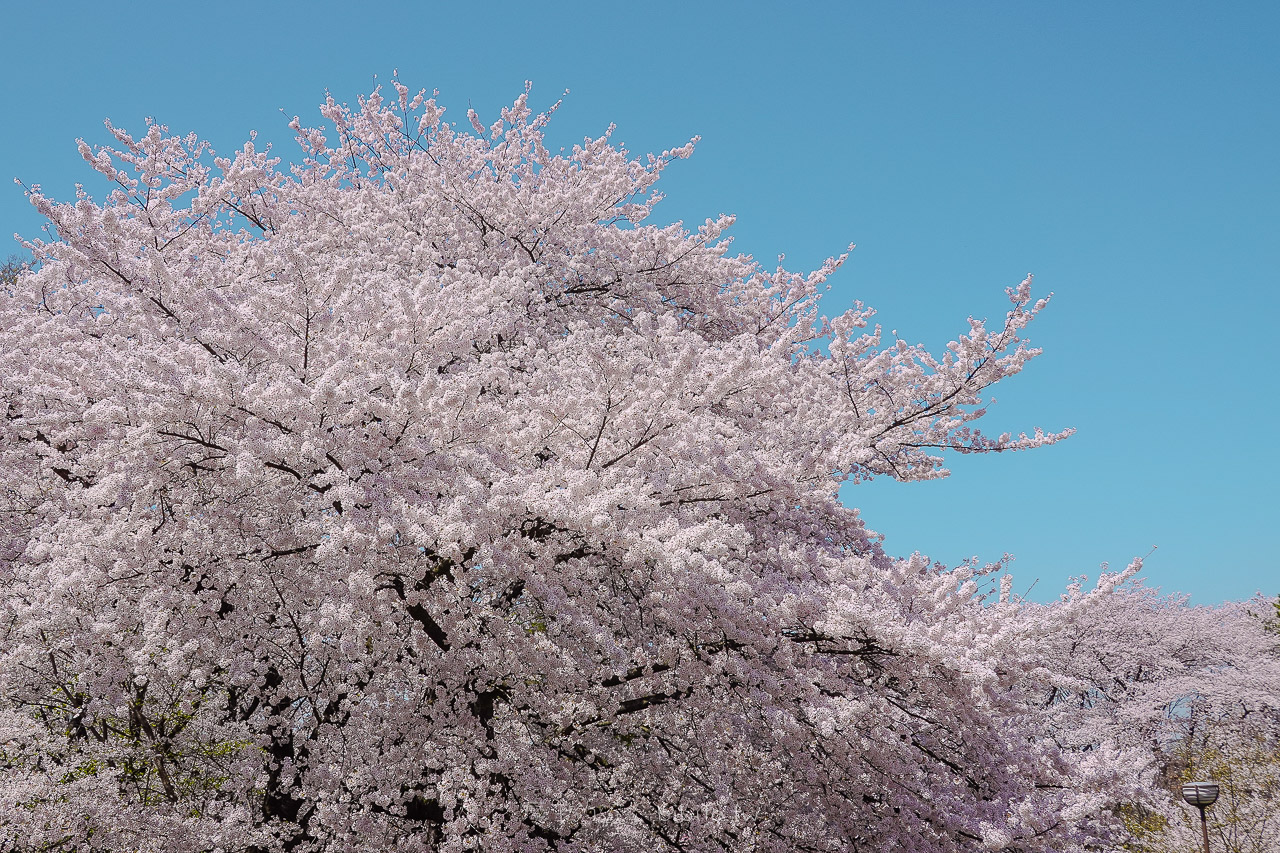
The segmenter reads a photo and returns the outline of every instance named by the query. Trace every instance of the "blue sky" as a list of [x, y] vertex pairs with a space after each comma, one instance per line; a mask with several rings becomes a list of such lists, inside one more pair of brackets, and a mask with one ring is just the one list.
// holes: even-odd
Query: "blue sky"
[[[410, 88], [434, 89], [459, 118], [469, 103], [490, 120], [532, 80], [535, 108], [571, 91], [551, 128], [552, 141], [565, 145], [617, 123], [616, 138], [634, 152], [665, 149], [700, 134], [698, 153], [667, 171], [656, 219], [697, 222], [725, 211], [738, 214], [734, 247], [770, 263], [782, 251], [793, 268], [809, 268], [855, 241], [859, 248], [831, 282], [830, 314], [858, 299], [879, 309], [884, 327], [937, 349], [964, 329], [968, 314], [998, 318], [1006, 308], [1003, 288], [1034, 272], [1037, 292], [1055, 291], [1054, 300], [1029, 335], [1046, 353], [998, 391], [988, 430], [1077, 427], [1072, 440], [1035, 452], [955, 459], [947, 482], [861, 484], [843, 492], [895, 553], [921, 551], [947, 563], [1014, 553], [1017, 590], [1052, 598], [1073, 574], [1095, 577], [1103, 560], [1117, 568], [1159, 544], [1145, 571], [1149, 583], [1209, 603], [1280, 591], [1274, 531], [1280, 464], [1270, 447], [1280, 408], [1274, 361], [1280, 315], [1280, 44], [1280, 4], [1159, 2], [849, 3], [379, 3], [363, 11], [346, 2], [6, 3], [0, 17], [7, 39], [0, 57], [0, 170], [65, 200], [93, 176], [76, 153], [75, 138], [104, 142], [103, 118], [131, 130], [153, 115], [176, 131], [196, 131], [224, 152], [240, 145], [251, 128], [289, 153], [288, 116], [313, 120], [326, 89], [349, 102], [397, 69]], [[38, 233], [41, 222], [16, 186], [0, 183], [0, 232]]]

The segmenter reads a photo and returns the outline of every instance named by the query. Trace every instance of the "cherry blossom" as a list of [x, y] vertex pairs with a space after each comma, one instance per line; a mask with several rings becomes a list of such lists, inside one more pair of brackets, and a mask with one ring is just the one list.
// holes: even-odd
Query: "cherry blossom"
[[[1155, 803], [1152, 703], [1168, 707], [1232, 651], [1227, 643], [1179, 664], [1112, 656], [1089, 620], [1115, 624], [1131, 569], [1049, 607], [996, 592], [1002, 565], [941, 567], [918, 555], [896, 559], [836, 493], [847, 480], [944, 477], [944, 451], [992, 453], [1053, 444], [1070, 430], [990, 437], [977, 429], [991, 384], [1020, 371], [1037, 352], [1020, 335], [1046, 303], [1025, 280], [1008, 290], [1009, 310], [993, 324], [974, 319], [940, 357], [883, 333], [862, 304], [829, 320], [818, 303], [843, 254], [805, 275], [729, 253], [727, 215], [691, 227], [651, 224], [661, 172], [695, 144], [635, 158], [605, 135], [553, 153], [525, 93], [487, 125], [475, 112], [458, 128], [435, 100], [396, 83], [349, 106], [327, 99], [322, 128], [291, 122], [302, 152], [290, 167], [251, 139], [229, 157], [154, 123], [139, 137], [109, 125], [112, 147], [80, 146], [84, 159], [116, 186], [106, 199], [60, 203], [30, 190], [52, 233], [27, 244], [36, 261], [0, 298], [0, 466], [5, 486], [0, 511], [0, 826], [6, 850], [217, 851], [1071, 851], [1123, 839], [1119, 803]], [[1073, 631], [1098, 647], [1077, 655]]]

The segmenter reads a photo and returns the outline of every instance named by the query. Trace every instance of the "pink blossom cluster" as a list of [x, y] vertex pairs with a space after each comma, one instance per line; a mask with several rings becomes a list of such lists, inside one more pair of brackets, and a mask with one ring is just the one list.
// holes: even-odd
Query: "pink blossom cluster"
[[999, 323], [974, 320], [940, 357], [882, 334], [862, 305], [830, 320], [818, 311], [823, 285], [844, 255], [806, 276], [729, 253], [727, 215], [696, 227], [649, 225], [660, 172], [694, 144], [636, 159], [604, 136], [552, 153], [524, 93], [491, 124], [451, 125], [434, 99], [399, 85], [350, 106], [327, 100], [324, 130], [292, 122], [302, 154], [290, 168], [250, 141], [228, 158], [152, 123], [139, 138], [108, 125], [115, 145], [80, 151], [116, 187], [106, 200], [57, 203], [31, 190], [53, 234], [28, 244], [38, 262], [0, 296], [0, 850], [249, 853], [344, 851], [1079, 851], [1124, 841], [1123, 807], [1168, 809], [1156, 775], [1185, 707], [1248, 710], [1274, 723], [1278, 678], [1273, 636], [1241, 608], [1191, 609], [1131, 585], [1139, 565], [1049, 607], [994, 590], [1002, 565], [943, 568], [919, 556], [896, 560], [836, 493], [845, 480], [943, 477], [943, 451], [992, 452], [1048, 445], [1070, 432], [990, 437], [977, 430], [989, 387], [1034, 357], [1021, 332], [1045, 304], [1023, 280]]

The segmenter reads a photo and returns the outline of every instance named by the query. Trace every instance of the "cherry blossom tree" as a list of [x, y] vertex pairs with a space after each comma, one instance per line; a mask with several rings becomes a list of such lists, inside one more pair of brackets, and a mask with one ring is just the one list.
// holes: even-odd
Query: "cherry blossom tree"
[[[1218, 781], [1222, 795], [1211, 811], [1215, 850], [1256, 853], [1280, 847], [1280, 821], [1275, 816], [1274, 797], [1280, 796], [1280, 642], [1265, 619], [1274, 606], [1261, 598], [1214, 607], [1190, 606], [1185, 597], [1162, 596], [1140, 585], [1123, 585], [1071, 619], [1046, 618], [1048, 612], [1071, 606], [1084, 597], [1076, 584], [1055, 606], [1023, 605], [1024, 617], [1055, 628], [1047, 635], [1042, 654], [1059, 681], [1044, 699], [1043, 732], [1061, 746], [1078, 753], [1110, 755], [1106, 765], [1128, 767], [1129, 797], [1118, 797], [1133, 835], [1126, 849], [1165, 853], [1201, 850], [1200, 814], [1181, 802], [1180, 785], [1195, 778]], [[1124, 790], [1119, 777], [1110, 786], [1115, 795]]]
[[1049, 654], [1141, 564], [1051, 608], [1033, 608], [994, 588], [1001, 565], [941, 568], [920, 555], [895, 560], [836, 493], [845, 481], [944, 477], [943, 452], [1000, 452], [1050, 444], [1068, 433], [988, 436], [978, 430], [987, 388], [1035, 356], [1020, 334], [1044, 304], [1023, 280], [998, 323], [974, 320], [940, 357], [881, 333], [862, 304], [830, 320], [818, 310], [823, 283], [845, 256], [804, 275], [729, 253], [726, 215], [696, 227], [649, 225], [661, 172], [694, 144], [636, 159], [604, 136], [552, 153], [525, 93], [491, 123], [449, 124], [435, 100], [394, 83], [395, 96], [323, 105], [324, 130], [292, 121], [302, 154], [290, 168], [251, 141], [228, 158], [154, 123], [138, 138], [108, 124], [114, 146], [80, 151], [116, 188], [101, 202], [58, 203], [31, 189], [54, 234], [27, 244], [38, 262], [0, 297], [0, 467], [5, 487], [0, 512], [0, 835], [6, 850], [219, 851], [844, 851], [1079, 850], [1124, 838], [1117, 804], [1151, 796], [1127, 742], [1074, 738], [1065, 690], [1105, 690], [1097, 670], [1057, 671]]
[[[1275, 807], [1280, 798], [1280, 678], [1276, 677], [1280, 658], [1280, 639], [1259, 642], [1258, 623], [1274, 634], [1275, 601], [1254, 600], [1235, 614], [1236, 631], [1228, 632], [1237, 649], [1205, 679], [1209, 683], [1186, 701], [1181, 713], [1170, 716], [1175, 738], [1167, 750], [1162, 781], [1173, 791], [1184, 781], [1209, 778], [1219, 783], [1220, 797], [1211, 810], [1210, 830], [1212, 847], [1230, 853], [1266, 853], [1280, 848], [1280, 815]], [[1201, 842], [1198, 815], [1185, 807], [1167, 815], [1142, 837], [1155, 850], [1198, 850]], [[1217, 683], [1224, 678], [1240, 683], [1223, 686]], [[1252, 650], [1252, 655], [1241, 654], [1241, 648]]]
[[[1173, 785], [1194, 779], [1211, 779], [1219, 785], [1220, 796], [1209, 812], [1208, 825], [1212, 849], [1232, 853], [1268, 853], [1280, 848], [1280, 815], [1275, 807], [1280, 795], [1280, 729], [1273, 714], [1269, 720], [1253, 719], [1221, 711], [1217, 716], [1201, 713], [1172, 752], [1167, 781]], [[1202, 849], [1200, 818], [1195, 809], [1183, 805], [1154, 824], [1149, 831], [1138, 835], [1147, 850], [1195, 852]]]

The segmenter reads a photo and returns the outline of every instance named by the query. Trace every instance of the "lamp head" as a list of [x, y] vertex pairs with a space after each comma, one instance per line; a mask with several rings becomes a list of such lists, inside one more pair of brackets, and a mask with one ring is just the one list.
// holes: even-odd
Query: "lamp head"
[[1182, 796], [1187, 803], [1202, 808], [1212, 805], [1217, 800], [1219, 793], [1219, 785], [1213, 782], [1203, 781], [1193, 781], [1183, 785], [1181, 789]]

